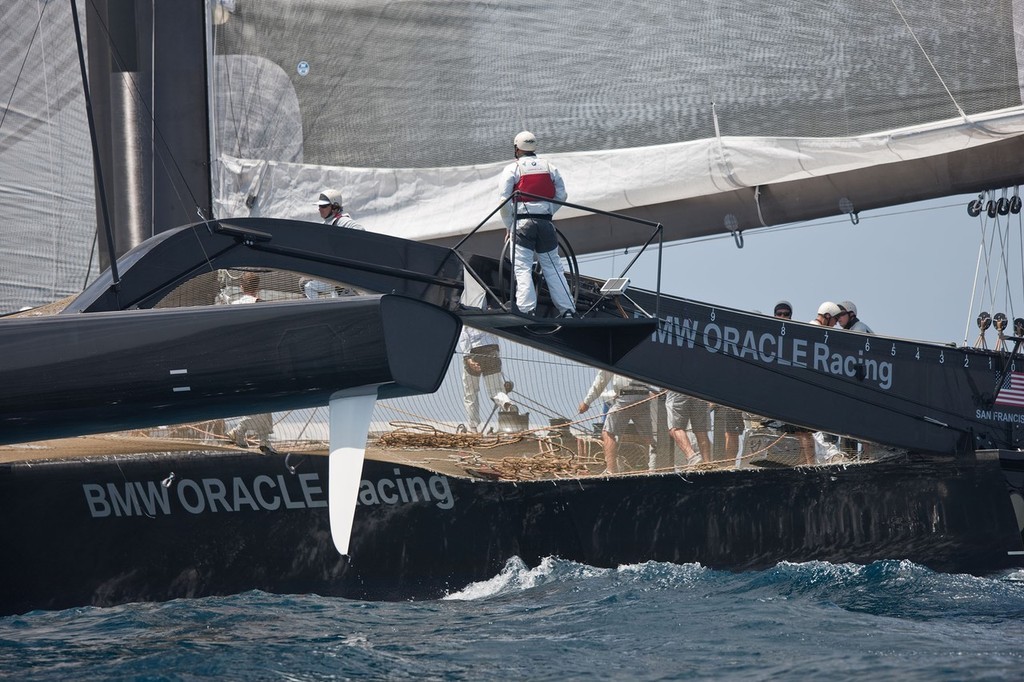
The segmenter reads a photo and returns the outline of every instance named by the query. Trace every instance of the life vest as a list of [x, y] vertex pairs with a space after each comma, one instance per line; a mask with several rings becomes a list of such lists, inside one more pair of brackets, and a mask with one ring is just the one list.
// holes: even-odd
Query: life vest
[[[556, 192], [555, 186], [551, 176], [547, 162], [534, 156], [523, 156], [517, 160], [519, 168], [519, 178], [515, 185], [515, 190], [550, 199], [554, 199]], [[532, 197], [525, 197], [521, 200], [526, 202], [533, 201]]]

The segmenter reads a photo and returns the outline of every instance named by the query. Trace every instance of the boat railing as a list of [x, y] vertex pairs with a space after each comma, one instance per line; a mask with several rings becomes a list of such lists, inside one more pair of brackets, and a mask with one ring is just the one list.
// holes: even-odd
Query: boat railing
[[[531, 199], [543, 201], [593, 214], [606, 216], [615, 220], [646, 226], [652, 228], [641, 242], [632, 258], [616, 277], [608, 279], [601, 291], [602, 295], [623, 295], [629, 280], [628, 275], [641, 256], [657, 240], [657, 261], [655, 291], [655, 309], [653, 313], [644, 310], [648, 317], [658, 317], [660, 309], [664, 228], [661, 223], [618, 213], [549, 198], [517, 190], [503, 201], [457, 243], [452, 249], [463, 265], [466, 273], [482, 287], [488, 300], [501, 309], [515, 309], [514, 295], [507, 301], [487, 283], [487, 279], [470, 264], [469, 259], [459, 250], [463, 245], [508, 204]], [[578, 299], [580, 275], [577, 257], [570, 241], [555, 225], [559, 246], [567, 261], [574, 303]], [[500, 283], [505, 281], [506, 276], [503, 272], [506, 255], [514, 252], [515, 230], [511, 230], [506, 236], [498, 262]], [[507, 276], [509, 293], [515, 291], [513, 268], [509, 267]], [[585, 315], [600, 303], [599, 299], [581, 314]]]

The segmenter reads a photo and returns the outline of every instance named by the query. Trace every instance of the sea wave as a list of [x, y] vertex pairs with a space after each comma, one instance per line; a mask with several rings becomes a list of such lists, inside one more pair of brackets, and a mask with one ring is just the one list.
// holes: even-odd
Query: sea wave
[[835, 605], [846, 610], [877, 615], [893, 614], [924, 619], [959, 615], [969, 618], [1024, 617], [1024, 571], [1018, 570], [995, 576], [982, 577], [964, 574], [939, 573], [905, 560], [879, 561], [866, 565], [812, 561], [801, 563], [781, 562], [771, 569], [755, 572], [729, 572], [712, 570], [695, 563], [681, 564], [657, 562], [623, 565], [616, 568], [598, 568], [549, 556], [532, 568], [518, 557], [513, 557], [495, 577], [472, 584], [445, 597], [452, 600], [480, 600], [559, 585], [576, 590], [586, 587], [599, 590], [636, 588], [645, 591], [689, 588], [708, 596], [724, 593], [748, 595], [763, 601], [801, 599]]
[[986, 577], [938, 573], [906, 561], [881, 561], [870, 564], [782, 563], [763, 571], [723, 572], [695, 564], [646, 563], [601, 568], [550, 557], [533, 566], [514, 558], [497, 575], [433, 602], [366, 602], [311, 595], [277, 595], [255, 592], [225, 597], [33, 613], [0, 619], [0, 677], [25, 680], [70, 677], [77, 679], [420, 679], [722, 679], [802, 678], [819, 675], [854, 680], [866, 675], [920, 680], [1017, 679], [1024, 663], [1018, 640], [1024, 609], [1024, 571]]

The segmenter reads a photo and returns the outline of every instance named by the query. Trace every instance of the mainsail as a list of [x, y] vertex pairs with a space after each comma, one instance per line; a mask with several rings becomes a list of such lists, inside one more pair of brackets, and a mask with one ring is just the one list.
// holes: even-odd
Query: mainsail
[[[828, 0], [775, 4], [732, 1], [654, 4], [631, 1], [579, 0], [573, 3], [316, 0], [193, 0], [175, 7], [174, 16], [206, 11], [206, 36], [173, 35], [207, 51], [210, 127], [210, 158], [211, 207], [180, 189], [180, 173], [196, 167], [197, 150], [179, 142], [165, 150], [159, 125], [143, 120], [136, 127], [159, 156], [146, 171], [155, 188], [182, 205], [153, 211], [152, 222], [197, 220], [199, 216], [316, 219], [311, 200], [326, 186], [343, 190], [347, 208], [371, 231], [450, 245], [496, 208], [495, 176], [511, 156], [511, 139], [520, 128], [533, 130], [568, 182], [571, 202], [662, 222], [667, 240], [743, 230], [937, 197], [1018, 185], [1024, 175], [1024, 35], [1020, 31], [1024, 0], [996, 0], [980, 12], [948, 0], [853, 3]], [[94, 253], [96, 210], [85, 112], [68, 4], [19, 1], [0, 9], [0, 108], [0, 211], [6, 217], [0, 245], [13, 261], [0, 271], [0, 312], [78, 292], [98, 268]], [[566, 208], [558, 221], [579, 254], [637, 244], [637, 235], [613, 230], [605, 219]], [[492, 217], [470, 248], [495, 254], [502, 226]], [[164, 117], [176, 115], [158, 85], [145, 93]], [[119, 3], [95, 1], [89, 18], [118, 15]], [[136, 186], [108, 191], [115, 201], [135, 201]], [[171, 91], [203, 87], [202, 78], [189, 75]], [[137, 30], [168, 30], [166, 15], [147, 28], [141, 12]], [[116, 78], [135, 78], [114, 53]], [[112, 28], [94, 22], [90, 44]], [[146, 89], [129, 84], [116, 91], [127, 97]], [[125, 107], [139, 116], [155, 116], [147, 106]], [[116, 244], [121, 254], [135, 243]]]
[[[224, 5], [212, 35], [214, 52], [233, 59], [214, 82], [217, 122], [215, 209], [221, 215], [309, 216], [309, 199], [323, 186], [345, 188], [347, 207], [370, 229], [422, 240], [449, 241], [460, 238], [496, 207], [494, 177], [510, 156], [512, 136], [522, 127], [534, 131], [569, 183], [572, 202], [664, 222], [669, 240], [840, 214], [933, 197], [1015, 185], [1021, 180], [1024, 124], [1021, 91], [1022, 35], [1014, 30], [1024, 2], [996, 2], [977, 13], [949, 1], [853, 3], [830, 0], [778, 4], [720, 0], [708, 3], [651, 3], [585, 0], [571, 3], [509, 2], [255, 2]], [[613, 234], [604, 221], [566, 208], [558, 223], [580, 253], [627, 245], [636, 237]], [[300, 159], [294, 138], [249, 144], [263, 130], [283, 136], [287, 127], [302, 134]], [[501, 232], [494, 218], [484, 228]]]

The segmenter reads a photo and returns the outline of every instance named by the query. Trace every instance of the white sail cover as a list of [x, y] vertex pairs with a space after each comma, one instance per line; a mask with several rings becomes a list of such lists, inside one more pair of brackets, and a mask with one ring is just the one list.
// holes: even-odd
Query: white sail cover
[[[485, 219], [497, 206], [496, 175], [512, 157], [512, 137], [524, 128], [537, 134], [541, 153], [560, 167], [572, 202], [660, 221], [670, 239], [740, 229], [1015, 184], [1023, 177], [1024, 0], [992, 0], [983, 7], [945, 0], [900, 0], [870, 3], [822, 0], [757, 3], [735, 0], [672, 3], [584, 0], [571, 2], [312, 0], [206, 0], [213, 149], [211, 164], [215, 217], [264, 216], [319, 220], [313, 201], [325, 187], [342, 191], [346, 209], [368, 229], [416, 239], [452, 242]], [[89, 276], [97, 222], [88, 131], [69, 3], [16, 0], [0, 8], [0, 246], [7, 257], [0, 272], [0, 313], [79, 292]], [[556, 216], [578, 253], [601, 250], [625, 243], [601, 222], [587, 222], [569, 207]], [[501, 226], [493, 217], [484, 229], [499, 235]]]

